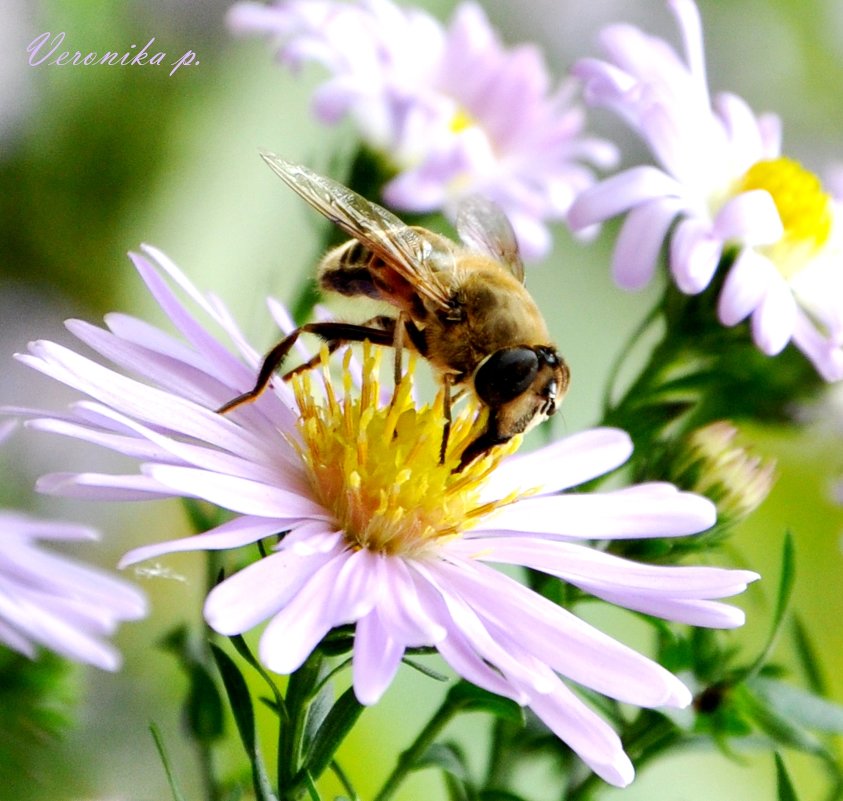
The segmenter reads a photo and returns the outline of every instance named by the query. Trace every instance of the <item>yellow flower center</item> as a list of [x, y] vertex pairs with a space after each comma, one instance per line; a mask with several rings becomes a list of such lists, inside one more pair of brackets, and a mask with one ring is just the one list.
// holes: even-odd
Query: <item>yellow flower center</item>
[[474, 119], [464, 107], [459, 106], [451, 118], [449, 128], [451, 132], [457, 134], [477, 124]]
[[784, 235], [778, 242], [763, 249], [786, 279], [790, 279], [808, 264], [827, 243], [831, 233], [833, 208], [832, 199], [823, 189], [818, 177], [805, 169], [797, 162], [788, 158], [782, 157], [758, 162], [748, 170], [739, 183], [738, 192], [759, 189], [767, 190], [773, 199], [784, 226]]
[[518, 448], [519, 436], [454, 473], [464, 447], [482, 430], [487, 414], [471, 401], [454, 413], [444, 462], [439, 463], [444, 423], [442, 390], [432, 404], [417, 408], [412, 396], [414, 359], [388, 402], [382, 401], [378, 376], [381, 350], [364, 344], [362, 386], [354, 389], [348, 368], [351, 352], [347, 351], [343, 366], [341, 395], [336, 392], [327, 365], [327, 350], [322, 349], [321, 374], [325, 393], [315, 393], [310, 370], [293, 377], [292, 384], [300, 414], [299, 429], [303, 441], [297, 446], [318, 500], [335, 515], [350, 547], [391, 555], [418, 556], [442, 540], [455, 537], [495, 509], [514, 501], [519, 492], [495, 502], [479, 503], [480, 488], [502, 458]]

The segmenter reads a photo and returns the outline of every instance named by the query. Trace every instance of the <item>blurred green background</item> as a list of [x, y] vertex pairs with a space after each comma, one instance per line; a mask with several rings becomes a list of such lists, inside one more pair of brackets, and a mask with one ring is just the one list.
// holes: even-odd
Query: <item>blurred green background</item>
[[[315, 68], [296, 79], [275, 66], [265, 42], [233, 39], [223, 26], [227, 3], [214, 1], [96, 2], [0, 0], [0, 345], [4, 354], [0, 403], [60, 407], [72, 395], [11, 360], [34, 337], [70, 342], [60, 323], [69, 316], [96, 321], [110, 309], [161, 320], [124, 253], [146, 241], [166, 251], [202, 289], [221, 296], [254, 342], [269, 346], [275, 333], [264, 303], [267, 293], [286, 299], [319, 255], [320, 221], [268, 171], [256, 154], [262, 146], [326, 171], [336, 152], [350, 153], [356, 136], [350, 126], [325, 129], [310, 116], [309, 95], [321, 75]], [[179, 706], [186, 687], [173, 658], [156, 645], [172, 625], [199, 621], [204, 579], [201, 558], [179, 554], [162, 562], [170, 577], [136, 577], [152, 598], [151, 618], [119, 632], [127, 666], [117, 675], [75, 670], [79, 720], [62, 739], [20, 739], [19, 771], [1, 765], [0, 798], [63, 801], [157, 801], [170, 796], [146, 725], [153, 719], [162, 729], [188, 798], [199, 798], [197, 759], [181, 735]], [[832, 482], [843, 473], [843, 395], [811, 410], [812, 424], [801, 432], [754, 431], [760, 453], [778, 458], [782, 479], [759, 513], [734, 535], [734, 550], [766, 580], [740, 600], [750, 619], [739, 640], [751, 653], [766, 634], [785, 527], [795, 532], [798, 561], [797, 608], [814, 638], [836, 700], [843, 701], [843, 554], [843, 511], [831, 501]], [[784, 119], [786, 152], [819, 172], [843, 157], [843, 4], [836, 0], [699, 0], [706, 30], [711, 87], [737, 91], [757, 110], [776, 110]], [[542, 303], [557, 342], [572, 367], [574, 382], [562, 414], [553, 422], [557, 436], [596, 423], [602, 391], [615, 356], [659, 293], [657, 287], [636, 295], [621, 294], [608, 279], [609, 236], [590, 246], [580, 245], [559, 225], [555, 249], [545, 264], [532, 267], [528, 284]], [[0, 503], [50, 516], [93, 522], [104, 531], [103, 541], [75, 552], [110, 568], [131, 545], [187, 533], [178, 503], [100, 507], [36, 496], [30, 490], [38, 474], [58, 470], [110, 469], [120, 462], [91, 448], [20, 431], [0, 454]], [[576, 57], [595, 53], [594, 38], [600, 26], [625, 19], [676, 40], [673, 22], [660, 0], [489, 0], [482, 4], [509, 44], [531, 39], [544, 46], [550, 67], [559, 76]], [[629, 790], [605, 792], [606, 799], [754, 799], [774, 797], [773, 758], [750, 750], [731, 762], [718, 754], [686, 753], [643, 772]], [[430, 714], [439, 686], [405, 668], [382, 704], [367, 712], [341, 759], [365, 799]], [[44, 31], [67, 33], [64, 48], [123, 51], [156, 37], [149, 51], [165, 50], [168, 63], [192, 49], [198, 61], [169, 76], [166, 67], [28, 66], [26, 46]], [[785, 753], [803, 799], [821, 797], [817, 763]], [[438, 778], [420, 773], [401, 797], [434, 801], [443, 797]], [[482, 744], [485, 720], [460, 724], [467, 738]], [[601, 622], [641, 648], [620, 619]], [[454, 4], [423, 2], [436, 16], [447, 19]], [[631, 160], [643, 156], [638, 144], [623, 137], [624, 152]], [[239, 753], [234, 745], [220, 757], [223, 764], [236, 765]], [[605, 116], [594, 122], [606, 134], [614, 131]], [[786, 663], [791, 656], [783, 646], [776, 657]], [[538, 795], [556, 796], [551, 782]], [[525, 780], [545, 782], [540, 772]]]

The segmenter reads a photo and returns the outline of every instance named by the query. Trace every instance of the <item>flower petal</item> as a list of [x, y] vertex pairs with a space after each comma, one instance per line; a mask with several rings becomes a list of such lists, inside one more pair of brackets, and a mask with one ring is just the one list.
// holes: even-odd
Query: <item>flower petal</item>
[[629, 212], [619, 234], [612, 261], [612, 274], [616, 283], [622, 288], [628, 290], [636, 290], [644, 287], [651, 279], [654, 273], [658, 256], [669, 226], [682, 207], [682, 203], [676, 198], [659, 198], [639, 204]]
[[582, 192], [572, 205], [567, 218], [570, 226], [575, 230], [582, 229], [620, 214], [644, 202], [662, 198], [682, 198], [682, 187], [678, 182], [657, 168], [649, 166], [643, 166], [630, 169], [613, 176]]
[[[691, 493], [679, 492], [664, 485], [640, 485], [628, 489], [610, 492], [522, 499], [517, 505], [500, 509], [472, 531], [473, 535], [491, 532], [517, 532], [588, 539], [615, 539], [684, 536], [710, 528], [716, 522], [716, 509], [709, 500]], [[658, 504], [653, 503], [654, 491], [659, 500]]]
[[632, 442], [627, 433], [619, 429], [604, 427], [586, 430], [570, 436], [528, 454], [512, 456], [503, 461], [491, 475], [483, 489], [483, 501], [501, 499], [517, 489], [526, 490], [538, 490], [538, 494], [547, 494], [570, 488], [604, 474], [623, 464], [632, 453]]

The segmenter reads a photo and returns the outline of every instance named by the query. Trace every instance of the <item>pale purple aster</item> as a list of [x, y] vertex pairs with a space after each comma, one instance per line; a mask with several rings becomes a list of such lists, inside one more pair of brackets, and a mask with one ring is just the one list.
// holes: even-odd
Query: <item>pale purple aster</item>
[[744, 100], [730, 92], [709, 97], [699, 12], [692, 0], [667, 0], [679, 26], [684, 52], [681, 56], [670, 44], [631, 25], [611, 25], [599, 37], [608, 60], [582, 59], [572, 70], [584, 84], [586, 102], [612, 110], [647, 144], [658, 166], [642, 165], [625, 170], [584, 191], [570, 209], [569, 221], [573, 228], [584, 228], [627, 212], [614, 253], [612, 271], [620, 287], [637, 290], [651, 280], [663, 242], [669, 236], [668, 266], [677, 287], [688, 295], [707, 288], [725, 255], [734, 257], [719, 297], [718, 315], [722, 324], [732, 326], [749, 317], [755, 342], [766, 355], [777, 354], [791, 341], [804, 352], [827, 381], [843, 379], [843, 271], [841, 267], [840, 205], [822, 190], [820, 181], [799, 164], [781, 155], [781, 124], [772, 114], [756, 116]]
[[[589, 546], [587, 541], [689, 535], [712, 526], [717, 515], [710, 501], [660, 482], [603, 492], [564, 492], [624, 463], [632, 451], [629, 436], [613, 428], [581, 432], [525, 456], [509, 456], [517, 442], [454, 473], [462, 449], [477, 430], [471, 409], [455, 414], [446, 463], [440, 465], [441, 407], [418, 407], [405, 381], [392, 399], [381, 397], [376, 376], [377, 354], [365, 353], [360, 388], [350, 379], [347, 357], [341, 381], [332, 380], [326, 367], [317, 371], [324, 390], [316, 391], [309, 371], [291, 386], [279, 380], [254, 403], [223, 416], [212, 411], [253, 384], [260, 360], [217, 299], [202, 296], [163, 254], [148, 246], [131, 260], [181, 336], [175, 337], [130, 316], [108, 315], [106, 330], [74, 320], [67, 327], [97, 354], [93, 359], [51, 342], [34, 342], [21, 361], [87, 395], [65, 414], [33, 413], [29, 426], [81, 438], [138, 459], [141, 469], [122, 475], [78, 473], [44, 477], [39, 486], [44, 491], [95, 499], [200, 498], [234, 513], [232, 520], [196, 536], [139, 547], [123, 557], [124, 566], [178, 551], [235, 549], [271, 537], [271, 554], [230, 575], [209, 593], [203, 613], [219, 633], [233, 636], [266, 622], [259, 644], [260, 659], [279, 674], [295, 671], [332, 627], [354, 623], [353, 686], [361, 703], [374, 704], [389, 686], [407, 648], [434, 646], [459, 676], [528, 707], [606, 781], [626, 786], [634, 774], [617, 734], [561, 677], [627, 703], [647, 707], [688, 705], [692, 696], [684, 684], [666, 669], [495, 569], [494, 564], [525, 566], [562, 579], [610, 603], [690, 625], [729, 628], [743, 624], [743, 612], [717, 600], [740, 592], [758, 576], [750, 571], [702, 567], [651, 566], [616, 557]], [[172, 290], [165, 275], [232, 341], [235, 353], [207, 330]], [[276, 302], [271, 309], [282, 330], [292, 324]]]
[[[45, 647], [71, 660], [113, 671], [120, 667], [122, 660], [119, 651], [104, 639], [115, 631], [119, 622], [138, 619], [146, 615], [146, 602], [144, 594], [126, 582], [60, 553], [53, 553], [41, 546], [43, 542], [69, 542], [98, 539], [97, 533], [88, 527], [65, 522], [42, 520], [3, 508], [0, 512], [0, 643], [30, 658], [36, 658], [38, 647]], [[8, 422], [0, 426], [0, 442], [8, 433], [11, 426]]]
[[317, 118], [331, 124], [350, 114], [368, 143], [387, 156], [399, 174], [384, 187], [384, 200], [395, 209], [417, 212], [443, 211], [452, 217], [461, 198], [476, 192], [497, 202], [510, 219], [527, 259], [546, 255], [551, 243], [546, 221], [563, 219], [575, 195], [595, 181], [590, 165], [609, 166], [615, 163], [616, 151], [609, 143], [584, 135], [584, 111], [574, 101], [570, 82], [553, 89], [541, 52], [533, 44], [505, 48], [480, 7], [472, 2], [459, 4], [447, 29], [419, 8], [400, 8], [388, 0], [283, 0], [269, 7], [251, 2], [238, 3], [229, 11], [229, 23], [234, 32], [268, 34], [278, 43], [281, 62], [296, 70], [307, 62], [318, 62], [331, 76], [313, 95]]

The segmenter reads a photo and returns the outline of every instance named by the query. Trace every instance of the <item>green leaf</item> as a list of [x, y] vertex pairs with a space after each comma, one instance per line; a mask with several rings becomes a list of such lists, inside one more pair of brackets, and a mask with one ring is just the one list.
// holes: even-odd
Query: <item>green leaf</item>
[[524, 797], [515, 794], [507, 791], [497, 790], [494, 789], [481, 791], [478, 797], [480, 801], [525, 801]]
[[224, 723], [223, 704], [218, 687], [203, 661], [204, 656], [198, 643], [191, 638], [187, 625], [179, 625], [166, 633], [160, 640], [160, 646], [176, 657], [188, 680], [188, 689], [184, 704], [185, 715], [190, 732], [197, 742], [206, 744], [220, 738], [224, 733]]
[[204, 665], [194, 661], [188, 668], [189, 688], [185, 703], [185, 707], [188, 724], [191, 732], [197, 741], [207, 743], [218, 739], [224, 734], [224, 725], [223, 702], [215, 682]]
[[745, 681], [755, 677], [767, 662], [775, 648], [790, 601], [795, 581], [795, 551], [792, 534], [788, 531], [785, 536], [782, 555], [782, 565], [776, 605], [771, 628], [766, 644], [754, 662], [737, 676], [736, 681], [744, 680]]
[[174, 801], [186, 801], [185, 797], [182, 793], [176, 780], [171, 761], [166, 751], [162, 736], [155, 722], [149, 724], [149, 729], [153, 739], [160, 758], [162, 762], [173, 797]]
[[488, 712], [496, 717], [515, 723], [524, 725], [525, 716], [523, 708], [513, 701], [480, 688], [465, 681], [460, 681], [451, 688], [448, 693], [448, 702], [467, 710]]
[[341, 798], [345, 801], [360, 801], [359, 796], [356, 791], [348, 776], [336, 760], [332, 760], [330, 764], [331, 769], [348, 794], [348, 797], [337, 797], [336, 801], [340, 801]]
[[807, 630], [799, 617], [794, 615], [793, 620], [795, 651], [810, 688], [817, 695], [824, 696], [828, 694], [825, 680], [820, 669], [820, 660], [814, 647]]
[[448, 677], [441, 673], [425, 665], [407, 657], [403, 657], [402, 662], [422, 674], [439, 682], [444, 682], [448, 680]]
[[797, 722], [783, 715], [777, 710], [745, 688], [740, 698], [740, 705], [744, 713], [766, 734], [777, 744], [791, 747], [818, 756], [826, 756], [825, 748], [821, 742]]
[[750, 689], [780, 715], [809, 729], [836, 734], [843, 734], [843, 706], [818, 696], [815, 694], [779, 680], [757, 677], [747, 684]]
[[774, 754], [776, 767], [778, 792], [777, 797], [778, 801], [799, 801], [790, 778], [780, 754], [777, 752]]
[[271, 789], [266, 770], [258, 747], [254, 712], [248, 687], [238, 667], [228, 655], [216, 644], [211, 643], [210, 647], [224, 684], [241, 739], [252, 766], [253, 784], [258, 801], [278, 801]]
[[274, 704], [269, 704], [284, 721], [289, 719], [284, 699], [276, 683], [260, 662], [253, 655], [244, 638], [241, 635], [229, 636], [230, 641], [238, 653], [250, 666], [254, 668], [263, 679], [269, 687], [273, 695], [274, 700]]
[[469, 782], [469, 772], [465, 760], [465, 756], [455, 744], [447, 743], [433, 743], [415, 764], [412, 770], [419, 770], [429, 767], [437, 768], [455, 777], [464, 783]]
[[345, 691], [331, 708], [315, 735], [306, 755], [303, 769], [308, 775], [318, 778], [331, 762], [336, 751], [358, 719], [364, 708], [356, 698], [352, 687]]

